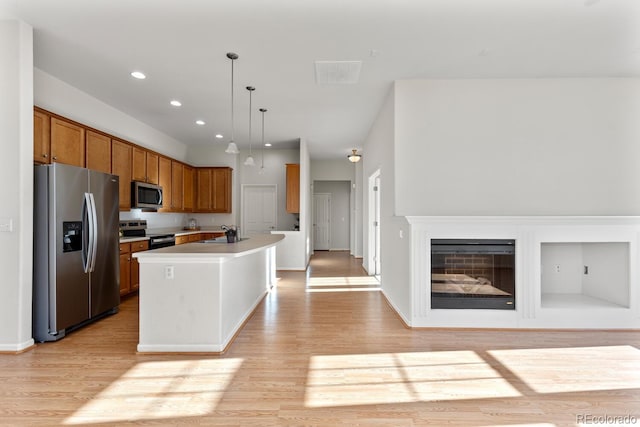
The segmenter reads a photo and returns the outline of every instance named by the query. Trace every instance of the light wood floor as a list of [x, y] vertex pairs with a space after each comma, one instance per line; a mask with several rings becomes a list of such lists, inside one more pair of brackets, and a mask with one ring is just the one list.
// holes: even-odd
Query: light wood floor
[[634, 415], [640, 425], [640, 332], [539, 332], [424, 330], [407, 330], [385, 302], [374, 279], [365, 276], [359, 262], [342, 252], [321, 252], [314, 256], [309, 272], [279, 272], [279, 285], [268, 295], [224, 356], [137, 355], [137, 297], [124, 300], [119, 313], [71, 334], [59, 342], [38, 345], [34, 350], [18, 355], [0, 355], [0, 425], [123, 425], [127, 424], [257, 426], [281, 425], [310, 426], [352, 425], [397, 426], [426, 425], [517, 426], [578, 425], [576, 416]]

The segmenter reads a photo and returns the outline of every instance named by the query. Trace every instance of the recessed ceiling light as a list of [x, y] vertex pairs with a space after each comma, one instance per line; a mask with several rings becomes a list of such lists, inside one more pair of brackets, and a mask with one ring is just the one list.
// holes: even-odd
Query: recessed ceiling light
[[131, 71], [131, 76], [137, 79], [145, 79], [146, 77], [147, 76], [143, 73], [139, 71], [133, 71], [132, 73]]
[[197, 120], [195, 123], [198, 125], [205, 125], [205, 122], [202, 120]]
[[264, 143], [265, 147], [270, 147], [273, 145], [270, 143], [265, 143], [265, 145]]
[[180, 101], [176, 100], [172, 100], [171, 102], [170, 100], [170, 104], [173, 106], [178, 107], [182, 106], [182, 103]]
[[223, 137], [223, 135], [221, 134], [216, 134], [215, 137], [219, 139], [222, 139]]

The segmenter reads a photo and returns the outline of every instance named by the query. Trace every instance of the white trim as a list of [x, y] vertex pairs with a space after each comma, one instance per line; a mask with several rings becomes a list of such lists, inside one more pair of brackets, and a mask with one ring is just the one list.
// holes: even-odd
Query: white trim
[[[640, 292], [639, 281], [640, 249], [640, 217], [635, 216], [607, 217], [550, 217], [524, 216], [496, 217], [428, 217], [405, 217], [411, 226], [412, 247], [411, 252], [412, 270], [411, 275], [412, 289], [412, 327], [478, 327], [501, 328], [614, 328], [627, 329], [640, 327]], [[487, 238], [514, 239], [516, 243], [516, 310], [432, 310], [430, 306], [430, 241], [434, 238]], [[621, 242], [629, 244], [629, 308], [542, 308], [541, 303], [541, 244], [547, 242]]]
[[31, 347], [35, 344], [35, 342], [32, 338], [28, 340], [21, 343], [13, 344], [0, 344], [0, 352], [20, 352]]

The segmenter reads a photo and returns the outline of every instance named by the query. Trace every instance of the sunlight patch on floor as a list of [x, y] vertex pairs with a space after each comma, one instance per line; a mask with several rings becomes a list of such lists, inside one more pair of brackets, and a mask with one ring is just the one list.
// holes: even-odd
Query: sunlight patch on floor
[[307, 284], [308, 287], [325, 286], [340, 286], [351, 285], [360, 286], [364, 285], [375, 286], [379, 286], [379, 281], [375, 277], [371, 276], [359, 276], [357, 277], [312, 277], [308, 279]]
[[[63, 423], [67, 425], [120, 422], [206, 415], [213, 411], [236, 372], [242, 364], [243, 359], [219, 359], [151, 362], [139, 363], [128, 371], [93, 398]], [[121, 411], [122, 406], [128, 408], [126, 412]]]
[[521, 394], [473, 351], [392, 353], [370, 354], [313, 356], [310, 361], [304, 404], [308, 407], [321, 407], [401, 403], [425, 401], [517, 397]]
[[355, 277], [311, 277], [307, 278], [307, 287], [306, 292], [309, 293], [334, 292], [357, 292], [380, 291], [380, 285], [378, 280], [372, 276], [359, 276]]
[[580, 392], [605, 390], [640, 389], [640, 350], [631, 346], [603, 346], [597, 347], [550, 348], [501, 350], [494, 350], [487, 352], [521, 379], [532, 389], [539, 393]]

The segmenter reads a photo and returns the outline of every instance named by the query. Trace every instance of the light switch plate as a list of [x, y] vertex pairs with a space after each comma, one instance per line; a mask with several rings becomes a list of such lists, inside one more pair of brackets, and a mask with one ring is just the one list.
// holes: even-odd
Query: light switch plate
[[13, 220], [10, 218], [0, 218], [0, 232], [12, 232], [13, 230]]

